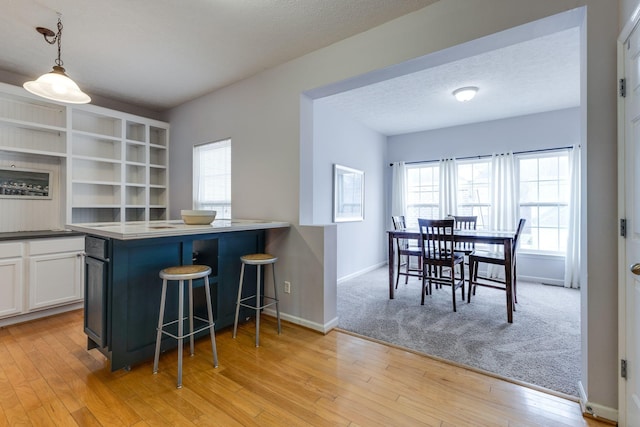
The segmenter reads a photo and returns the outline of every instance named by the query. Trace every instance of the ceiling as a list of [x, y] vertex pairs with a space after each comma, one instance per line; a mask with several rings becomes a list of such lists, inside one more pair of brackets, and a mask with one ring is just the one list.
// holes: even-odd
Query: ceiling
[[0, 39], [2, 43], [0, 70], [35, 78], [51, 69], [57, 54], [56, 48], [47, 44], [35, 30], [37, 25], [56, 30], [57, 12], [61, 13], [63, 26], [62, 57], [67, 73], [89, 95], [98, 95], [157, 111], [163, 111], [272, 67], [334, 43], [431, 4], [438, 0], [103, 0], [0, 0]]
[[[499, 119], [580, 106], [580, 35], [578, 26], [565, 30], [450, 62], [340, 93], [315, 101], [336, 109], [384, 135], [394, 135]], [[462, 103], [457, 101], [451, 93], [456, 89], [467, 86], [475, 86], [479, 88], [475, 99]]]
[[[190, 0], [186, 2], [166, 0], [0, 0], [0, 37], [3, 41], [0, 70], [34, 78], [51, 70], [57, 52], [33, 29], [39, 25], [55, 30], [59, 11], [63, 21], [62, 58], [67, 72], [90, 96], [99, 96], [160, 112], [253, 75], [261, 71], [321, 48], [426, 6], [439, 0]], [[580, 36], [576, 27], [449, 62], [323, 98], [317, 101], [341, 111], [382, 134], [392, 135], [573, 107], [580, 105]], [[450, 93], [461, 86], [476, 86], [480, 88], [475, 100], [459, 104]]]

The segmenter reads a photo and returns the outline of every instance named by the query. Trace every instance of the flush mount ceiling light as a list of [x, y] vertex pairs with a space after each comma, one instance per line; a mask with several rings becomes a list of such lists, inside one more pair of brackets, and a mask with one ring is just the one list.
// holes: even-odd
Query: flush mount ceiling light
[[88, 103], [92, 100], [88, 95], [81, 91], [77, 84], [66, 75], [61, 58], [61, 39], [63, 27], [61, 21], [61, 15], [58, 14], [57, 34], [48, 28], [38, 27], [35, 30], [42, 35], [47, 43], [52, 44], [57, 42], [58, 54], [55, 64], [52, 71], [41, 76], [37, 80], [25, 82], [23, 86], [26, 90], [34, 94], [51, 100], [75, 104], [83, 104]]
[[469, 87], [464, 87], [457, 89], [453, 92], [453, 94], [458, 101], [461, 102], [465, 102], [470, 100], [474, 98], [479, 89], [478, 88], [478, 87], [471, 86]]

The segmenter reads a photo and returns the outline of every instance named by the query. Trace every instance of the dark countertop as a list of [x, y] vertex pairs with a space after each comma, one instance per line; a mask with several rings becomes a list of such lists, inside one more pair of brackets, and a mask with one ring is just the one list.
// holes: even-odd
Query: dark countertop
[[64, 237], [77, 236], [81, 236], [85, 234], [77, 231], [69, 230], [39, 230], [37, 231], [30, 231], [8, 232], [0, 232], [0, 241], [19, 240], [34, 239], [51, 238]]

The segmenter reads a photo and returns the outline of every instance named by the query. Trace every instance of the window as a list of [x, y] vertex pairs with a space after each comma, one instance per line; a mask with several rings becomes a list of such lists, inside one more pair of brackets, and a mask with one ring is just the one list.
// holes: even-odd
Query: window
[[490, 160], [483, 160], [463, 161], [459, 161], [457, 167], [458, 178], [457, 211], [457, 215], [470, 216], [477, 216], [477, 229], [483, 229], [488, 228], [491, 204], [489, 187], [490, 183], [491, 169], [491, 164]]
[[569, 155], [568, 151], [544, 154], [540, 153], [533, 155], [522, 155], [517, 158], [517, 165], [520, 185], [519, 190], [519, 215], [527, 220], [526, 226], [521, 238], [520, 247], [525, 250], [530, 250], [546, 252], [565, 252], [569, 221]]
[[407, 205], [405, 218], [408, 227], [418, 227], [417, 219], [422, 218], [435, 219], [439, 217], [439, 167], [437, 163], [412, 166], [407, 166]]
[[226, 219], [231, 219], [231, 139], [194, 146], [193, 156], [194, 190], [193, 199], [194, 209], [208, 209], [217, 211], [217, 218]]
[[[531, 252], [561, 254], [565, 253], [569, 224], [570, 179], [569, 174], [569, 149], [516, 154], [515, 158], [516, 178], [519, 182], [518, 191], [518, 216], [526, 219], [526, 224], [520, 240], [520, 249]], [[485, 158], [457, 160], [457, 215], [474, 215], [478, 217], [477, 228], [489, 228], [492, 207], [491, 194], [491, 158]], [[411, 165], [407, 165], [406, 223], [408, 227], [417, 227], [417, 218], [439, 218], [439, 163], [434, 162]]]

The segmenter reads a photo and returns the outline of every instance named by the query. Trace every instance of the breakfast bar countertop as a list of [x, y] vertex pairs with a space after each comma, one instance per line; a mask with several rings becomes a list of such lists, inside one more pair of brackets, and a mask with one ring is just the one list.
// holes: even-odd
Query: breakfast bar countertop
[[287, 222], [262, 220], [228, 219], [216, 219], [213, 223], [205, 225], [187, 225], [181, 220], [113, 223], [94, 223], [72, 224], [66, 225], [69, 229], [93, 235], [121, 240], [131, 240], [184, 235], [216, 233], [251, 230], [261, 230], [275, 228], [287, 228], [291, 225]]

